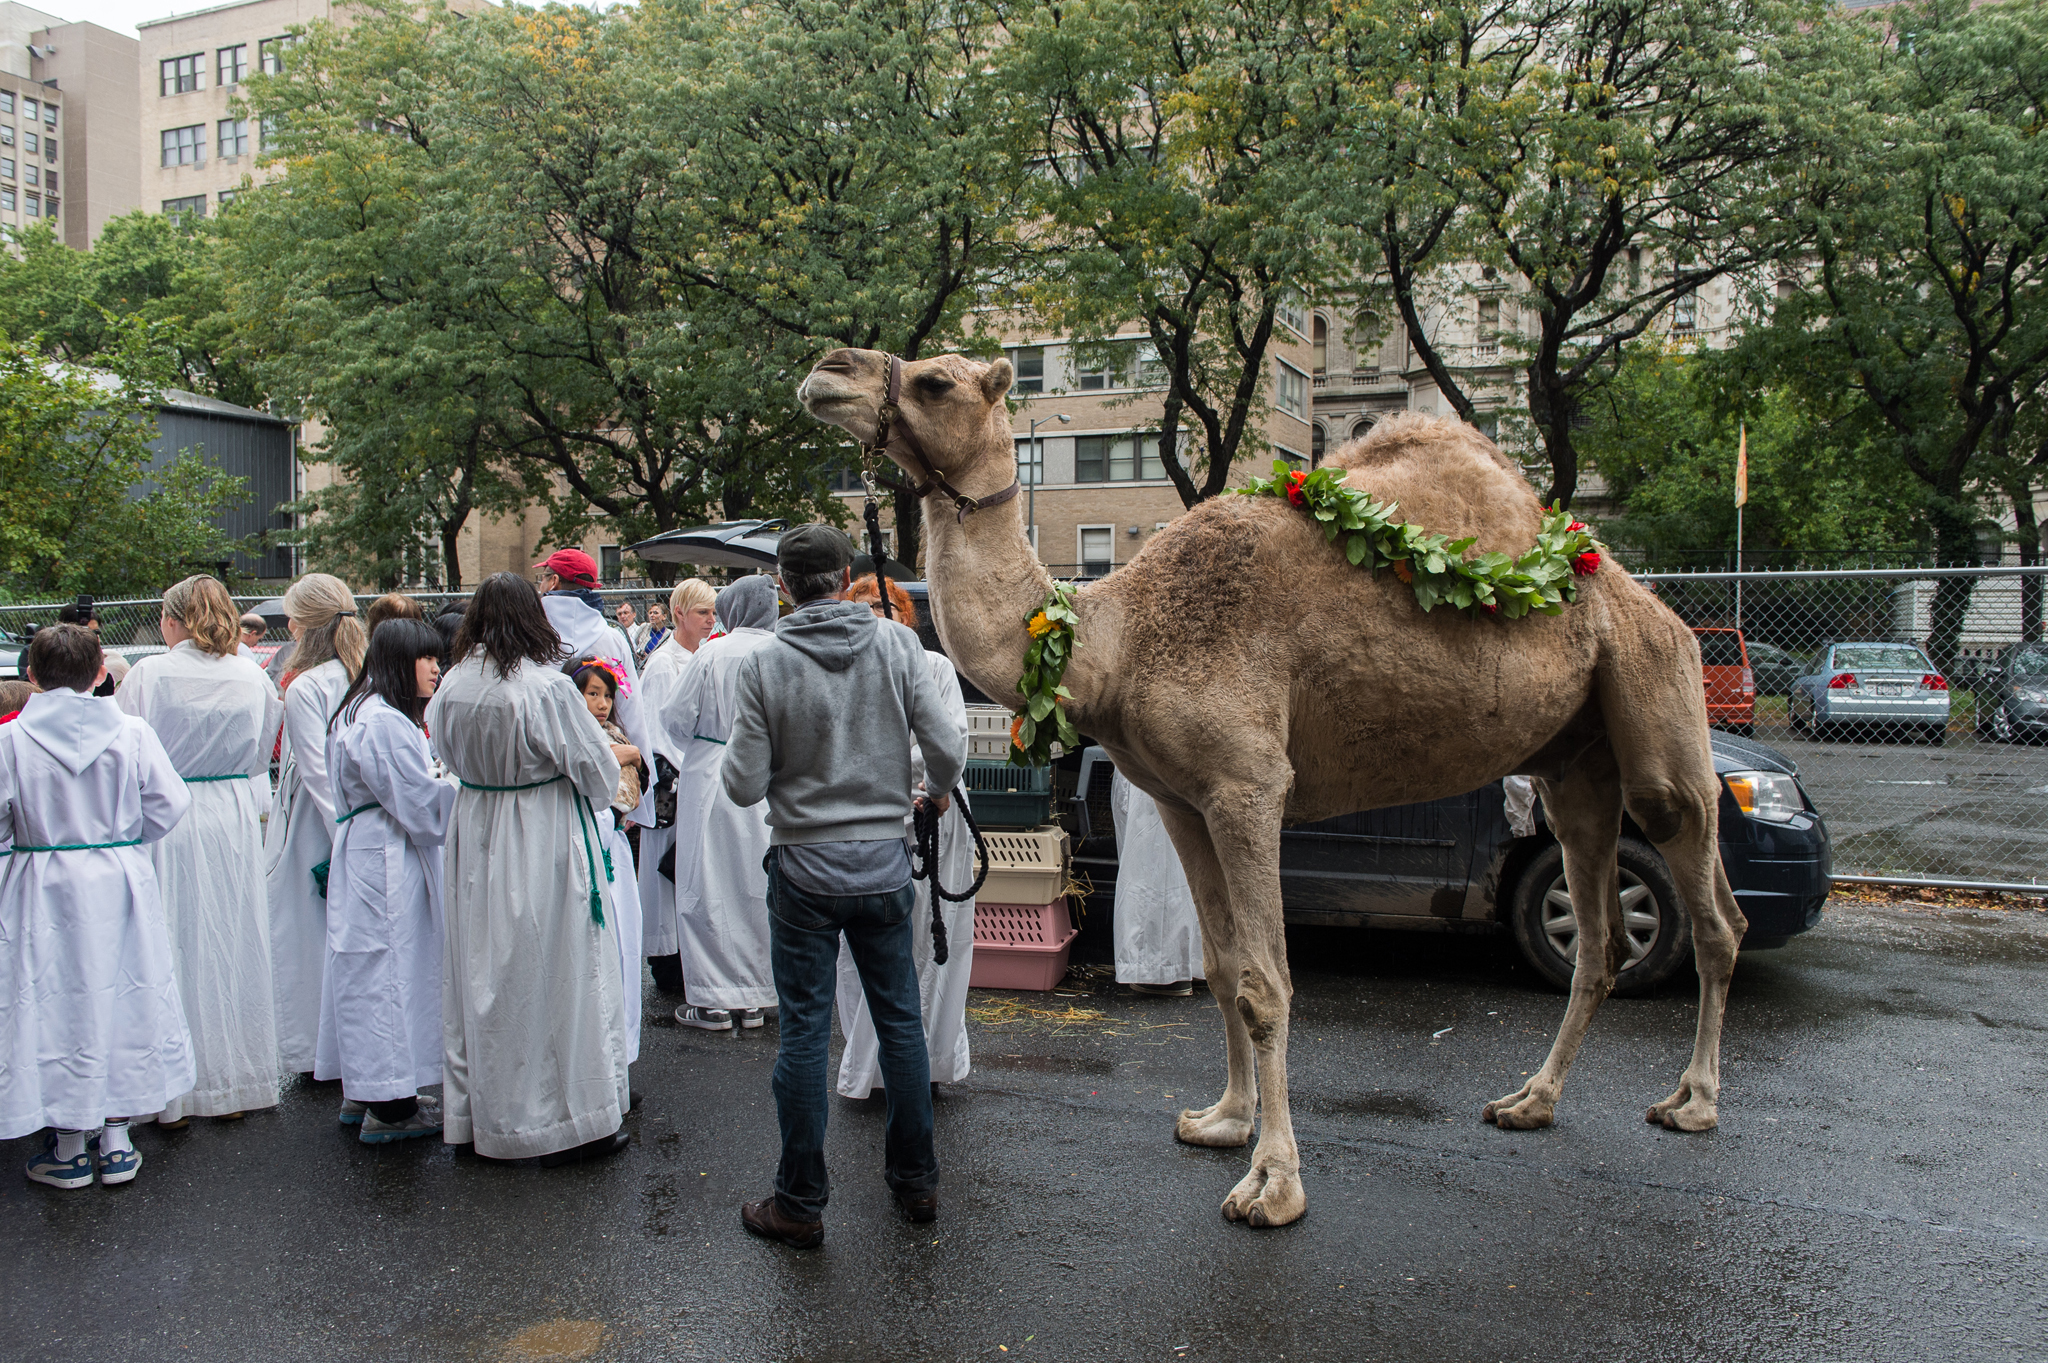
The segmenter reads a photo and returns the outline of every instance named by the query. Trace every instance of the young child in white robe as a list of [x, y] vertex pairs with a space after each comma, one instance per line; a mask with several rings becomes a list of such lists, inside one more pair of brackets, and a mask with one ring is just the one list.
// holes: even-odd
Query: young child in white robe
[[605, 735], [621, 768], [620, 780], [610, 807], [613, 827], [604, 835], [614, 874], [605, 889], [609, 912], [617, 916], [628, 1062], [635, 1063], [639, 1059], [642, 1015], [641, 961], [642, 923], [634, 878], [631, 846], [623, 826], [640, 806], [649, 777], [646, 762], [625, 731], [612, 721], [622, 689], [631, 685], [621, 664], [608, 658], [585, 656], [565, 665], [564, 670], [577, 684], [588, 710]]
[[422, 716], [440, 676], [441, 637], [423, 621], [394, 617], [373, 632], [364, 666], [330, 722], [326, 766], [340, 810], [330, 866], [324, 984], [314, 1072], [317, 1081], [343, 1081], [342, 1124], [360, 1124], [359, 1141], [375, 1145], [441, 1133], [441, 1107], [418, 1096], [442, 1079], [443, 853], [457, 786], [435, 778]]
[[1188, 997], [1205, 972], [1199, 918], [1184, 871], [1152, 798], [1128, 782], [1119, 771], [1113, 778], [1111, 800], [1120, 861], [1113, 909], [1116, 979], [1142, 995]]
[[29, 1180], [64, 1189], [132, 1181], [141, 1165], [126, 1119], [156, 1112], [194, 1086], [195, 1066], [148, 844], [164, 837], [187, 813], [193, 798], [150, 726], [89, 693], [105, 675], [98, 639], [83, 627], [60, 625], [39, 631], [27, 654], [27, 668], [41, 689], [0, 732], [0, 1061], [0, 1140], [53, 1129], [26, 1169]]

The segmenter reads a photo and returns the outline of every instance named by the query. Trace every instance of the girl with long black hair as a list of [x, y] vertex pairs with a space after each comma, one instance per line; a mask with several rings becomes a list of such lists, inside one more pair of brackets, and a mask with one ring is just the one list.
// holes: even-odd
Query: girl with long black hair
[[442, 1079], [442, 849], [457, 791], [433, 776], [423, 712], [439, 681], [443, 642], [438, 632], [418, 619], [395, 618], [384, 621], [371, 636], [364, 665], [329, 718], [326, 757], [338, 811], [328, 881], [325, 983], [320, 1013], [315, 1078], [343, 1080], [342, 1123], [360, 1125], [360, 1141], [374, 1144], [437, 1134], [442, 1126], [439, 1107], [420, 1103], [417, 1094]]

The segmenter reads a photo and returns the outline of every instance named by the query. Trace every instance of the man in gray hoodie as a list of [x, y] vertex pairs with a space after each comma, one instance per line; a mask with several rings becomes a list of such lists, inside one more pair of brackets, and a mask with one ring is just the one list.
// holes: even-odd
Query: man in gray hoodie
[[773, 1197], [742, 1207], [743, 1224], [752, 1232], [802, 1249], [819, 1245], [829, 1188], [823, 1153], [828, 1103], [827, 1056], [841, 934], [857, 966], [878, 1038], [886, 1094], [885, 1179], [910, 1221], [935, 1219], [938, 1177], [927, 1057], [912, 948], [914, 898], [904, 824], [914, 802], [910, 748], [914, 740], [923, 752], [929, 786], [942, 810], [965, 765], [966, 734], [940, 700], [914, 631], [880, 623], [866, 604], [838, 600], [851, 581], [852, 545], [829, 525], [805, 525], [785, 533], [778, 546], [779, 581], [797, 609], [776, 626], [776, 642], [745, 659], [735, 688], [736, 715], [721, 771], [726, 792], [738, 806], [768, 800], [770, 953], [780, 1012], [780, 1047], [772, 1079], [783, 1143]]

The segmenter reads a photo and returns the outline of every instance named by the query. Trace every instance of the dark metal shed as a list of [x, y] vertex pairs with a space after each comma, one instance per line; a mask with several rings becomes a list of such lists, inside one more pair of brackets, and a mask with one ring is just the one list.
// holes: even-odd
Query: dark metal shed
[[182, 390], [164, 390], [157, 415], [159, 434], [151, 443], [153, 469], [167, 466], [187, 450], [230, 475], [246, 480], [249, 500], [227, 510], [217, 523], [233, 539], [269, 532], [271, 544], [260, 556], [235, 555], [235, 570], [261, 578], [285, 578], [293, 575], [293, 551], [276, 543], [294, 529], [292, 516], [277, 509], [294, 498], [295, 429], [293, 423], [263, 412]]

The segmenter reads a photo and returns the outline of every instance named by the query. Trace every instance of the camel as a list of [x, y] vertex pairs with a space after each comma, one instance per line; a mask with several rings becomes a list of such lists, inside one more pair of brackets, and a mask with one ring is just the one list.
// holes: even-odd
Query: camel
[[[1674, 1092], [1648, 1109], [1648, 1121], [1685, 1132], [1717, 1125], [1720, 1030], [1737, 948], [1746, 927], [1716, 853], [1719, 783], [1712, 766], [1697, 641], [1681, 620], [1606, 555], [1559, 615], [1506, 620], [1441, 609], [1425, 614], [1395, 574], [1357, 568], [1284, 498], [1227, 495], [1198, 505], [1167, 526], [1119, 571], [1077, 592], [1076, 652], [1065, 676], [1070, 717], [1156, 802], [1198, 904], [1207, 978], [1223, 1018], [1227, 1072], [1219, 1100], [1178, 1114], [1176, 1138], [1201, 1147], [1243, 1147], [1259, 1127], [1250, 1170], [1222, 1202], [1224, 1216], [1260, 1227], [1290, 1224], [1307, 1208], [1289, 1106], [1287, 1067], [1291, 982], [1283, 929], [1279, 856], [1282, 825], [1456, 795], [1516, 773], [1532, 776], [1561, 846], [1580, 943], [1565, 1015], [1543, 1066], [1521, 1089], [1485, 1104], [1482, 1117], [1503, 1130], [1546, 1127], [1590, 1022], [1626, 960], [1616, 855], [1624, 808], [1665, 857], [1688, 913], [1701, 991], [1695, 1048]], [[924, 499], [932, 615], [950, 659], [985, 694], [1018, 709], [1028, 621], [1052, 586], [1024, 531], [1007, 404], [1011, 365], [948, 355], [902, 363], [885, 452], [921, 483], [920, 456], [977, 509], [963, 511], [937, 488]], [[1527, 482], [1481, 433], [1461, 423], [1403, 412], [1331, 454], [1351, 484], [1400, 505], [1400, 519], [1516, 554], [1535, 542], [1542, 508]], [[825, 356], [797, 390], [808, 411], [872, 447], [891, 388], [891, 356], [843, 348]]]

